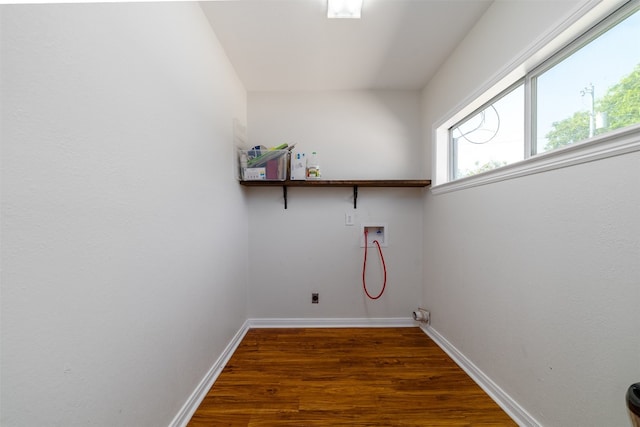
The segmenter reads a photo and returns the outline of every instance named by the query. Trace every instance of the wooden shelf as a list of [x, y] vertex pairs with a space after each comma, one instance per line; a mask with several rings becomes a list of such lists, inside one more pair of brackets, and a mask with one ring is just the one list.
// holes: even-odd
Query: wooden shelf
[[315, 186], [328, 187], [334, 186], [339, 187], [351, 187], [355, 186], [364, 187], [426, 187], [431, 185], [431, 180], [296, 180], [276, 181], [257, 180], [253, 181], [240, 181], [240, 184], [246, 186], [268, 186], [311, 187]]
[[354, 209], [357, 209], [357, 203], [358, 187], [412, 187], [416, 188], [423, 187], [427, 187], [431, 185], [431, 180], [297, 180], [275, 181], [255, 180], [257, 181], [240, 181], [241, 185], [252, 187], [283, 187], [284, 208], [287, 209], [287, 187], [352, 187], [354, 196]]

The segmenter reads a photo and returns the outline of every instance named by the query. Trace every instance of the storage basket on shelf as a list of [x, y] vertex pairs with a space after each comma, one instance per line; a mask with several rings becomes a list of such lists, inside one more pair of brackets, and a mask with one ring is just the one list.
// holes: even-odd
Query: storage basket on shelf
[[242, 181], [267, 180], [274, 181], [285, 181], [287, 178], [287, 172], [289, 163], [288, 159], [289, 151], [284, 143], [285, 150], [281, 145], [275, 149], [255, 148], [247, 150], [239, 150], [238, 154], [239, 166], [239, 179]]

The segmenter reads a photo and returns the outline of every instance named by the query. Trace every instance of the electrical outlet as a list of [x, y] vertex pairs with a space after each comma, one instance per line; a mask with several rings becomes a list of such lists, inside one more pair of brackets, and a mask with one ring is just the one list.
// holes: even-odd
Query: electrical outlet
[[311, 300], [312, 304], [318, 304], [319, 302], [319, 293], [312, 293], [312, 297]]
[[354, 224], [354, 214], [349, 212], [346, 212], [345, 215], [345, 226], [353, 226]]

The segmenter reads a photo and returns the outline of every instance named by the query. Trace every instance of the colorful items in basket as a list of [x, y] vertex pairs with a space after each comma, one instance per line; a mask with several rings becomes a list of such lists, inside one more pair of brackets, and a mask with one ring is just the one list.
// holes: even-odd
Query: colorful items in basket
[[269, 149], [263, 146], [256, 146], [248, 150], [241, 150], [240, 155], [241, 178], [244, 180], [286, 180], [287, 175], [288, 157], [289, 152], [294, 146], [285, 143], [273, 148]]

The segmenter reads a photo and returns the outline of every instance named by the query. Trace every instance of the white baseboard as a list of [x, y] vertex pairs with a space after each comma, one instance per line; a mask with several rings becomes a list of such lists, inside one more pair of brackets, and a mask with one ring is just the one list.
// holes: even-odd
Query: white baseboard
[[420, 328], [427, 335], [453, 359], [493, 400], [521, 427], [539, 427], [542, 425], [496, 384], [464, 355], [447, 340], [429, 325], [421, 325]]
[[273, 318], [249, 319], [248, 322], [251, 328], [338, 328], [361, 327], [412, 327], [418, 325], [411, 317], [406, 318]]
[[250, 328], [248, 320], [246, 321], [234, 336], [193, 392], [169, 425], [169, 427], [185, 427], [207, 394], [235, 351]]

